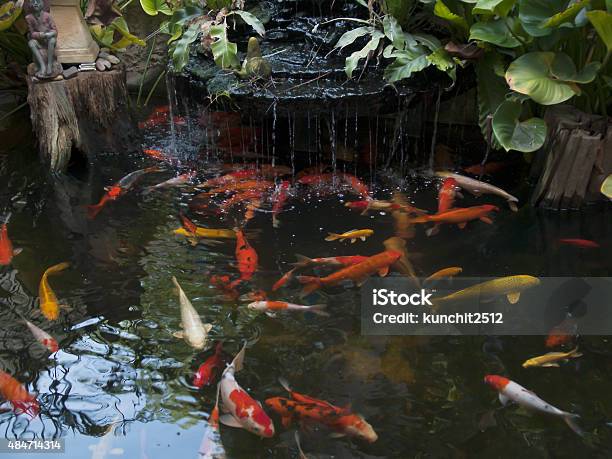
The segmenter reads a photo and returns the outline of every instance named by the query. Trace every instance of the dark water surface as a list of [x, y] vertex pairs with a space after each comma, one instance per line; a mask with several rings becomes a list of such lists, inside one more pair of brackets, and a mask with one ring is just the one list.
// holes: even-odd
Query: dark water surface
[[[170, 280], [175, 275], [195, 307], [214, 327], [211, 333], [233, 355], [244, 340], [250, 341], [245, 368], [237, 380], [258, 400], [285, 395], [277, 378], [286, 377], [296, 390], [352, 409], [363, 415], [380, 436], [373, 445], [347, 439], [331, 439], [325, 430], [311, 429], [301, 433], [303, 448], [312, 457], [362, 458], [455, 457], [543, 457], [610, 456], [612, 442], [612, 345], [610, 338], [582, 337], [580, 345], [585, 356], [556, 369], [522, 369], [523, 360], [546, 352], [543, 337], [361, 337], [358, 288], [334, 288], [325, 297], [331, 317], [295, 314], [273, 318], [247, 310], [246, 303], [230, 301], [209, 283], [211, 273], [235, 276], [234, 241], [193, 246], [175, 233], [180, 209], [204, 227], [233, 228], [242, 214], [191, 213], [188, 206], [196, 192], [189, 187], [142, 194], [142, 188], [173, 177], [177, 168], [146, 176], [131, 193], [108, 205], [93, 222], [86, 218], [85, 205], [97, 202], [106, 187], [133, 170], [159, 163], [142, 155], [114, 154], [99, 158], [92, 170], [74, 166], [72, 176], [45, 178], [32, 146], [12, 146], [9, 137], [27, 127], [19, 126], [0, 132], [0, 207], [13, 212], [8, 231], [15, 246], [25, 249], [8, 267], [0, 267], [0, 359], [3, 369], [37, 392], [42, 411], [33, 421], [8, 409], [0, 414], [0, 436], [8, 438], [66, 438], [67, 457], [196, 458], [206, 420], [214, 402], [215, 388], [198, 390], [191, 385], [194, 371], [211, 352], [196, 352], [172, 334], [181, 328], [178, 299]], [[493, 225], [472, 221], [465, 230], [447, 226], [436, 236], [428, 238], [420, 225], [406, 246], [418, 273], [425, 276], [447, 266], [463, 266], [463, 276], [611, 276], [612, 213], [609, 207], [562, 213], [539, 212], [523, 205], [518, 213], [510, 212], [502, 199], [465, 197], [462, 206], [490, 203], [500, 206]], [[244, 232], [259, 255], [260, 267], [254, 279], [241, 288], [241, 293], [270, 287], [288, 269], [298, 253], [310, 256], [372, 255], [383, 250], [382, 241], [395, 235], [393, 216], [373, 212], [367, 217], [343, 207], [343, 202], [358, 198], [346, 189], [326, 194], [300, 187], [286, 205], [279, 228], [273, 229], [268, 205], [248, 223]], [[515, 407], [501, 408], [494, 392], [483, 384], [484, 374], [506, 375], [561, 409], [579, 413], [588, 437], [581, 439], [558, 420], [528, 413]], [[297, 458], [292, 430], [283, 429], [275, 417], [277, 436], [264, 441], [247, 432], [221, 426], [223, 442], [230, 458]], [[415, 175], [401, 179], [382, 172], [376, 175], [375, 197], [387, 200], [393, 191], [403, 190], [414, 204], [434, 212], [438, 185]], [[72, 268], [49, 279], [58, 297], [72, 308], [51, 324], [38, 314], [37, 286], [46, 267], [68, 260]], [[160, 148], [184, 158], [196, 159], [200, 141], [197, 130], [176, 126], [180, 138], [171, 142], [167, 125], [148, 134], [143, 148]], [[61, 348], [51, 359], [31, 336], [18, 315], [24, 315], [59, 339]], [[370, 228], [376, 232], [366, 242], [351, 244], [323, 241], [328, 232], [342, 232], [355, 228]], [[558, 238], [583, 238], [598, 241], [602, 248], [588, 251], [558, 244]], [[526, 193], [511, 167], [500, 180], [525, 203]], [[196, 161], [199, 182], [219, 174], [219, 162], [209, 163]], [[273, 294], [275, 299], [300, 302], [297, 282]], [[370, 170], [360, 176], [370, 185]]]

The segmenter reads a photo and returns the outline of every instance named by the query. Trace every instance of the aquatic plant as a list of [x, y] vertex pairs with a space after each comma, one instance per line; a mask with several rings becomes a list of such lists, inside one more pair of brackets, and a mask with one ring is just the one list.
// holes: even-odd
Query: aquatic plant
[[175, 71], [180, 72], [188, 62], [191, 46], [200, 36], [203, 52], [211, 54], [216, 64], [223, 69], [231, 69], [236, 70], [240, 68], [237, 45], [228, 39], [228, 19], [238, 17], [262, 37], [265, 32], [264, 26], [257, 17], [244, 9], [244, 0], [206, 0], [206, 10], [201, 7], [199, 3], [188, 0], [181, 1], [173, 5], [157, 0], [141, 0], [141, 4], [145, 12], [150, 15], [156, 15], [160, 13], [170, 16], [170, 19], [162, 23], [160, 31], [170, 36], [167, 43], [171, 45], [169, 51]]
[[532, 152], [539, 149], [546, 139], [547, 129], [545, 122], [539, 117], [547, 106], [568, 102], [588, 113], [606, 114], [611, 100], [610, 56], [612, 52], [612, 2], [599, 0], [480, 0], [476, 2], [464, 0], [427, 0], [432, 14], [445, 24], [451, 36], [450, 44], [475, 43], [482, 52], [473, 63], [477, 77], [480, 125], [489, 143], [509, 151]]

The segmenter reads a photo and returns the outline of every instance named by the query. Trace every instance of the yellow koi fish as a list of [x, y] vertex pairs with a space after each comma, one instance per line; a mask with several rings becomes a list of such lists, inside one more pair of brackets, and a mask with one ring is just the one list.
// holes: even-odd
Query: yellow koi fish
[[58, 300], [56, 295], [50, 286], [48, 280], [48, 276], [54, 274], [58, 273], [68, 268], [70, 264], [66, 262], [49, 267], [43, 274], [39, 286], [40, 309], [44, 317], [50, 320], [57, 320], [59, 316], [59, 310], [60, 306], [64, 306], [59, 304]]
[[529, 359], [522, 364], [523, 368], [538, 367], [559, 367], [559, 361], [568, 360], [572, 358], [580, 358], [583, 354], [579, 352], [577, 347], [569, 352], [552, 352], [536, 357]]
[[428, 282], [444, 278], [448, 278], [456, 276], [462, 272], [462, 267], [448, 267], [450, 268], [445, 268], [438, 271], [434, 273], [424, 280]]
[[190, 239], [236, 239], [236, 235], [234, 231], [230, 229], [213, 229], [198, 227], [196, 227], [194, 232], [189, 231], [183, 227], [174, 230], [174, 233], [178, 235], [184, 236]]
[[350, 240], [352, 244], [358, 239], [365, 241], [367, 237], [371, 236], [375, 232], [370, 229], [363, 229], [361, 230], [351, 230], [341, 234], [334, 233], [330, 233], [325, 239], [325, 241], [332, 241], [341, 240], [339, 241]]
[[527, 275], [516, 275], [491, 280], [471, 286], [443, 297], [433, 299], [434, 309], [446, 303], [450, 303], [473, 300], [479, 300], [483, 302], [491, 301], [500, 296], [505, 296], [510, 304], [515, 304], [519, 301], [521, 293], [525, 290], [540, 284], [540, 280], [535, 277]]

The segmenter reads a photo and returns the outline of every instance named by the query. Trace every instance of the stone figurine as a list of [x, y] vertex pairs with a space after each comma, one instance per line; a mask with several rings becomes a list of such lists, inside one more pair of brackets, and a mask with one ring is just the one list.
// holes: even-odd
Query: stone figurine
[[28, 26], [28, 44], [32, 52], [34, 59], [36, 68], [35, 77], [38, 79], [50, 79], [54, 78], [62, 71], [61, 66], [57, 60], [56, 52], [57, 34], [58, 36], [57, 28], [49, 12], [47, 11], [43, 0], [28, 0], [27, 7], [28, 13], [25, 18]]

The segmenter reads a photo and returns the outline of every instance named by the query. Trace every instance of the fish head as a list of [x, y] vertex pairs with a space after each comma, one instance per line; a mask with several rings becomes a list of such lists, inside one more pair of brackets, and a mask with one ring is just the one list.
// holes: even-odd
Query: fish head
[[122, 188], [119, 186], [111, 186], [108, 190], [107, 192], [109, 197], [111, 198], [115, 198], [119, 196], [122, 192]]
[[266, 309], [266, 305], [264, 301], [256, 301], [249, 303], [247, 306], [248, 309], [253, 310], [262, 310]]
[[528, 368], [536, 366], [534, 361], [532, 360], [534, 359], [530, 359], [526, 361], [522, 364], [523, 369], [524, 368]]
[[343, 426], [343, 432], [349, 436], [361, 439], [369, 443], [373, 443], [378, 440], [378, 436], [371, 425], [362, 417], [356, 414], [351, 414], [341, 418], [340, 422]]
[[391, 261], [391, 263], [393, 263], [401, 258], [403, 254], [399, 251], [395, 250], [388, 250], [387, 253], [388, 257]]
[[496, 390], [499, 391], [503, 390], [510, 381], [510, 380], [504, 377], [496, 375], [486, 375], [484, 379], [484, 382]]

